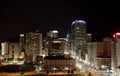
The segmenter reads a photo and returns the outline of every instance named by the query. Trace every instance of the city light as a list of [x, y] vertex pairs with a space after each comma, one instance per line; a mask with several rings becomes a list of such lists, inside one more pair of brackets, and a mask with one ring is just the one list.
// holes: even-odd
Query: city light
[[82, 20], [76, 20], [72, 22], [72, 25], [76, 23], [82, 24], [86, 24], [86, 22]]
[[53, 30], [53, 33], [58, 33], [58, 31], [57, 30]]
[[20, 34], [20, 37], [24, 37], [24, 34]]
[[113, 34], [113, 38], [118, 37], [120, 37], [120, 32], [116, 32], [118, 33]]
[[[107, 52], [112, 50], [107, 48], [108, 47], [112, 47], [107, 43], [105, 43], [105, 46], [103, 42], [92, 42], [87, 41], [87, 38], [91, 38], [92, 34], [87, 34], [86, 31], [86, 22], [82, 20], [76, 20], [72, 22], [71, 28], [72, 28], [70, 32], [66, 35], [66, 38], [59, 38], [58, 35], [58, 31], [56, 30], [50, 31], [50, 33], [48, 33], [45, 40], [44, 41], [45, 43], [42, 42], [42, 33], [27, 33], [25, 37], [26, 41], [26, 45], [24, 48], [24, 49], [19, 50], [19, 41], [18, 44], [13, 44], [17, 46], [14, 47], [14, 52], [10, 52], [10, 48], [12, 47], [13, 43], [8, 42], [2, 43], [1, 42], [2, 49], [1, 47], [2, 52], [1, 59], [5, 60], [7, 62], [0, 63], [3, 65], [9, 65], [13, 64], [22, 65], [35, 65], [36, 71], [38, 72], [43, 71], [45, 72], [49, 70], [51, 71], [55, 71], [55, 72], [60, 70], [65, 71], [72, 70], [76, 72], [82, 72], [86, 73], [86, 71], [91, 73], [91, 69], [95, 74], [95, 72], [100, 71], [100, 72], [104, 70], [105, 72], [109, 72], [111, 70], [108, 68], [108, 64], [101, 62], [102, 59], [108, 63], [110, 63], [111, 62], [106, 59], [110, 59], [111, 55], [109, 58], [101, 58], [99, 62], [97, 55], [98, 53], [97, 51], [99, 51], [102, 55], [101, 50]], [[112, 36], [115, 38], [117, 37], [119, 40], [120, 35], [119, 31]], [[20, 34], [20, 37], [24, 37], [24, 34]], [[91, 43], [89, 45], [89, 47], [87, 43]], [[107, 57], [107, 53], [104, 53], [106, 55]], [[108, 69], [107, 71], [104, 69]], [[112, 44], [111, 42], [110, 45]], [[113, 68], [115, 69], [114, 66]], [[9, 46], [10, 44], [11, 46]], [[114, 71], [113, 69], [112, 71]], [[109, 46], [106, 46], [107, 45]], [[12, 57], [13, 56], [15, 57]], [[10, 58], [11, 57], [13, 58]], [[99, 64], [101, 65], [98, 65]]]
[[53, 43], [61, 43], [61, 41], [53, 41]]
[[120, 33], [116, 33], [117, 36], [120, 36]]
[[113, 38], [117, 37], [115, 36], [117, 35], [113, 34]]
[[54, 66], [53, 70], [57, 70], [56, 66], [55, 68]]

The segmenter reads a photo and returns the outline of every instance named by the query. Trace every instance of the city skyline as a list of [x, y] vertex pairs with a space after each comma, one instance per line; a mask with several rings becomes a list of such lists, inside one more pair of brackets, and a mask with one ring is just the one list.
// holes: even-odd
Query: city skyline
[[1, 37], [0, 38], [0, 42], [2, 41], [16, 39], [17, 36], [18, 38], [20, 33], [33, 32], [36, 30], [40, 30], [41, 33], [45, 33], [51, 30], [57, 29], [60, 33], [60, 36], [65, 37], [65, 36], [69, 30], [70, 32], [71, 23], [75, 20], [82, 20], [86, 21], [87, 33], [89, 33], [93, 34], [93, 38], [97, 40], [101, 40], [103, 37], [110, 36], [114, 33], [118, 31], [119, 33], [120, 23], [119, 17], [120, 17], [117, 5], [114, 1], [113, 3], [106, 1], [102, 2], [96, 1], [83, 1], [73, 0], [69, 1], [65, 0], [57, 1], [54, 0], [50, 1], [31, 1], [27, 2], [23, 1], [5, 1], [1, 2], [1, 5], [0, 10], [1, 8], [0, 17], [0, 23], [1, 27], [0, 32]]

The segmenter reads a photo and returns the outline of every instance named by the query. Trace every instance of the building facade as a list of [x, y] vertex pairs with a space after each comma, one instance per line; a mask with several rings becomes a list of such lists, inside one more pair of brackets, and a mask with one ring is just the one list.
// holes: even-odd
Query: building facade
[[63, 70], [61, 71], [67, 70], [71, 70], [69, 69], [75, 70], [75, 60], [72, 58], [67, 58], [63, 56], [47, 56], [49, 57], [45, 57], [44, 61], [44, 65], [45, 69], [50, 71], [54, 71], [57, 70], [55, 71]]

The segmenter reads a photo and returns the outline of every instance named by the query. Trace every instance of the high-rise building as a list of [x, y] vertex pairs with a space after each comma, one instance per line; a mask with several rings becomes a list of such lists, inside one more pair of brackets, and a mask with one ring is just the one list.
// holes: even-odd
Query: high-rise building
[[1, 43], [2, 50], [2, 54], [4, 57], [5, 58], [13, 58], [11, 59], [15, 58], [19, 58], [19, 43], [15, 42], [5, 42]]
[[86, 32], [86, 22], [82, 20], [76, 20], [72, 22], [71, 29], [71, 35], [70, 33], [71, 37], [70, 35], [71, 47], [71, 51], [73, 51], [73, 54], [79, 58], [80, 58], [84, 60], [85, 60], [85, 55], [87, 52], [86, 48], [87, 46]]
[[94, 59], [95, 57], [95, 53], [93, 49], [92, 34], [87, 34], [87, 54], [85, 55], [89, 58], [85, 58], [87, 59], [85, 60], [91, 64], [94, 64], [92, 63], [96, 61]]
[[17, 42], [13, 42], [15, 43], [9, 43], [9, 58], [15, 59], [13, 58], [19, 58], [19, 43]]
[[8, 44], [10, 43], [6, 42], [2, 42], [4, 43], [1, 43], [1, 52], [2, 50], [1, 55], [8, 55], [9, 54], [9, 50], [8, 47], [9, 49]]
[[69, 38], [69, 34], [67, 34], [65, 40], [65, 49], [64, 54], [70, 54], [70, 47]]
[[112, 55], [112, 69], [114, 73], [114, 76], [120, 76], [120, 68], [119, 70], [120, 66], [120, 54], [119, 56], [120, 52], [120, 33], [115, 33], [113, 36], [112, 49], [111, 53]]
[[[97, 67], [97, 48], [96, 50], [97, 46], [97, 42], [93, 42], [93, 54], [90, 54], [93, 56], [90, 56], [94, 58], [91, 60], [95, 61], [91, 63], [93, 67], [94, 66], [96, 69]], [[88, 51], [89, 51], [89, 50], [88, 49]]]
[[[55, 30], [48, 32], [47, 35], [45, 42], [44, 40], [46, 48], [46, 52], [49, 54], [45, 56], [47, 57], [44, 57], [44, 63], [45, 67], [44, 68], [49, 71], [53, 71], [56, 70], [54, 71], [65, 70], [63, 71], [67, 70], [71, 70], [69, 69], [74, 70], [75, 68], [75, 59], [71, 58], [70, 54], [69, 56], [67, 49], [68, 51], [67, 42], [67, 38], [59, 38], [58, 35], [58, 31], [56, 30]], [[68, 54], [66, 55], [63, 54]]]
[[[111, 58], [111, 45], [112, 39], [108, 37], [104, 38], [103, 39], [103, 45], [104, 53], [104, 57], [112, 59]], [[110, 66], [111, 66], [111, 65], [110, 64]]]
[[24, 34], [20, 34], [19, 41], [20, 48], [19, 55], [23, 57], [24, 57], [23, 54], [24, 56], [26, 52], [25, 49], [25, 39]]
[[48, 51], [48, 55], [51, 56], [59, 56], [64, 55], [65, 47], [65, 42], [66, 42], [64, 38], [56, 38], [58, 39], [53, 39], [49, 40], [47, 45]]
[[60, 33], [56, 30], [53, 30], [47, 33], [47, 38], [49, 39], [58, 38], [58, 33]]
[[52, 30], [48, 32], [47, 33], [43, 41], [44, 45], [43, 43], [44, 47], [43, 48], [44, 50], [45, 56], [48, 56], [48, 43], [53, 40], [56, 39], [58, 39], [58, 32], [59, 34], [58, 30]]
[[[93, 51], [96, 51], [96, 58], [95, 62], [97, 63], [95, 63], [98, 67], [98, 68], [102, 69], [107, 69], [111, 67], [111, 41], [107, 40], [109, 39], [104, 39], [103, 42], [93, 42]], [[104, 65], [104, 68], [103, 67]]]
[[[91, 65], [95, 65], [96, 59], [96, 50], [94, 50], [95, 48], [95, 46], [92, 46], [95, 44], [92, 42], [87, 42], [87, 46], [88, 54], [88, 61]], [[93, 49], [93, 47], [94, 47], [94, 48]]]
[[31, 33], [26, 33], [26, 54], [31, 54], [35, 56], [42, 56], [42, 33], [35, 33], [29, 32]]

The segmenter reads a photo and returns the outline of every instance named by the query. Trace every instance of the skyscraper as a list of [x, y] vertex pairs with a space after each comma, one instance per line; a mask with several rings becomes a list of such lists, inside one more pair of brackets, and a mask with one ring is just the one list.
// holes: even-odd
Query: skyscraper
[[[96, 51], [96, 61], [95, 61], [97, 64], [98, 68], [103, 69], [107, 69], [111, 67], [111, 41], [107, 41], [105, 40], [102, 42], [94, 42], [94, 43], [93, 47], [96, 47], [92, 49], [94, 50], [92, 51]], [[93, 55], [94, 55], [94, 54], [93, 53]], [[104, 66], [104, 67], [103, 68], [103, 66]]]
[[120, 54], [119, 56], [120, 52], [120, 33], [115, 33], [113, 36], [112, 50], [111, 52], [112, 56], [112, 68], [114, 72], [114, 75], [116, 76], [120, 76], [120, 68], [119, 70], [120, 66]]
[[52, 39], [54, 38], [58, 38], [58, 34], [59, 32], [57, 30], [53, 30], [47, 33], [47, 38]]
[[55, 39], [49, 40], [47, 45], [48, 51], [48, 55], [51, 56], [61, 56], [62, 55], [63, 56], [64, 55], [65, 47], [65, 39], [63, 38], [59, 38]]
[[25, 54], [26, 53], [25, 48], [25, 39], [24, 34], [20, 34], [19, 43], [20, 47], [19, 56], [22, 56], [23, 52]]
[[71, 37], [70, 35], [71, 47], [71, 51], [73, 51], [74, 55], [76, 55], [78, 58], [85, 59], [85, 55], [87, 51], [86, 48], [87, 45], [86, 40], [87, 42], [86, 35], [86, 22], [82, 20], [76, 20], [72, 22], [71, 29], [71, 35], [70, 33]]
[[50, 55], [47, 53], [50, 53], [49, 49], [50, 51], [50, 46], [53, 44], [51, 44], [54, 39], [58, 39], [58, 32], [59, 34], [58, 30], [52, 30], [48, 32], [47, 32], [46, 36], [43, 41], [44, 43], [44, 51], [45, 49], [44, 53], [45, 51], [45, 56], [46, 56]]
[[35, 56], [42, 56], [42, 33], [35, 33], [29, 32], [31, 33], [26, 33], [26, 52], [27, 54], [31, 54]]

